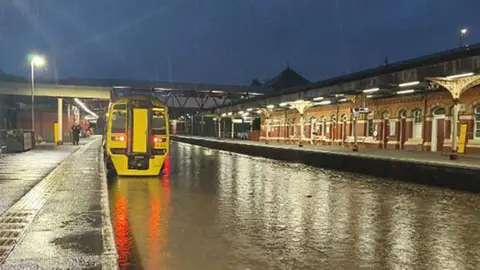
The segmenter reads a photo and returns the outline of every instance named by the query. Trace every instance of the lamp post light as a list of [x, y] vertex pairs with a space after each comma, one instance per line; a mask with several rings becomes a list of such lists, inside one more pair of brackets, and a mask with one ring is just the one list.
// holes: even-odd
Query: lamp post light
[[44, 57], [39, 55], [33, 55], [30, 60], [31, 74], [31, 119], [32, 123], [31, 123], [33, 133], [35, 130], [35, 124], [34, 105], [35, 85], [35, 67], [40, 67], [44, 66], [46, 61]]
[[464, 28], [460, 30], [460, 47], [463, 47], [463, 43], [464, 35], [465, 37], [468, 33], [468, 29], [466, 28]]

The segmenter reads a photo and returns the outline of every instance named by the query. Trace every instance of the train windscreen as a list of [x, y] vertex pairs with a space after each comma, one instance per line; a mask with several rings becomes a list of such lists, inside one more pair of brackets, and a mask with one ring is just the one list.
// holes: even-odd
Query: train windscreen
[[113, 111], [112, 116], [112, 123], [111, 132], [114, 133], [126, 133], [126, 121], [127, 117], [126, 116], [126, 112], [122, 111]]
[[166, 121], [164, 113], [159, 111], [153, 111], [152, 116], [152, 131], [153, 135], [166, 135]]

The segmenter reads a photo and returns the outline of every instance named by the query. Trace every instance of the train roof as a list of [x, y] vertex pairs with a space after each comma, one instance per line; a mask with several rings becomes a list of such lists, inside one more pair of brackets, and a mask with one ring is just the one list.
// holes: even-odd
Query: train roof
[[128, 95], [116, 97], [116, 98], [111, 100], [111, 103], [115, 103], [126, 102], [134, 100], [145, 101], [150, 101], [154, 106], [158, 107], [162, 107], [167, 108], [167, 105], [162, 103], [158, 98], [148, 95], [136, 94], [134, 95]]

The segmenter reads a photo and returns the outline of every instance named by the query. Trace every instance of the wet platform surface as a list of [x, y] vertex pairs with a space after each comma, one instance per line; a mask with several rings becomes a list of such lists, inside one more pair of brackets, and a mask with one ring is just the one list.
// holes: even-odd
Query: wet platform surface
[[[30, 151], [19, 153], [12, 153], [6, 154], [4, 158], [0, 158], [0, 187], [2, 199], [0, 201], [0, 216], [11, 206], [64, 160], [80, 147], [67, 144], [60, 146], [50, 143], [40, 145], [35, 149]], [[80, 142], [83, 145], [91, 139], [82, 139]]]
[[[25, 235], [9, 255], [1, 269], [115, 269], [117, 258], [110, 248], [114, 248], [113, 235], [110, 228], [108, 207], [103, 202], [108, 202], [106, 186], [107, 184], [102, 165], [101, 148], [101, 139], [97, 137], [84, 141], [88, 143], [66, 159], [52, 172], [8, 210], [7, 214], [15, 208], [15, 212], [31, 213], [34, 217], [30, 224], [24, 232], [19, 232]], [[68, 152], [69, 147], [62, 146], [65, 152]], [[108, 231], [111, 235], [111, 241], [109, 246]], [[28, 222], [17, 219], [17, 223]], [[5, 226], [0, 221], [0, 226]], [[22, 203], [26, 199], [27, 203]], [[5, 224], [10, 226], [14, 224]]]
[[374, 148], [359, 148], [359, 152], [353, 152], [351, 148], [347, 147], [326, 145], [316, 145], [304, 144], [303, 147], [299, 147], [298, 144], [287, 144], [279, 143], [273, 140], [268, 144], [259, 141], [241, 140], [223, 139], [219, 140], [214, 138], [190, 136], [177, 136], [180, 137], [190, 138], [213, 141], [220, 141], [226, 143], [253, 145], [264, 147], [273, 147], [309, 151], [315, 151], [329, 153], [334, 153], [344, 155], [353, 155], [363, 157], [376, 158], [392, 160], [399, 160], [418, 163], [473, 168], [480, 168], [480, 156], [468, 156], [459, 155], [459, 160], [449, 160], [449, 154], [439, 152], [409, 151], [401, 151], [388, 149]]
[[109, 184], [110, 207], [121, 269], [477, 269], [480, 264], [480, 197], [474, 194], [322, 169], [296, 164], [208, 149], [187, 144], [174, 142], [162, 176], [154, 178], [112, 178]]

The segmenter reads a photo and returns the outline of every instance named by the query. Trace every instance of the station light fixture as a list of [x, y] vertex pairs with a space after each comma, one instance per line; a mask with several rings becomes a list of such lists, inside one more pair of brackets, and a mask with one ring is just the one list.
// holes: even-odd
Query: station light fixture
[[283, 102], [279, 104], [280, 107], [284, 107], [288, 105], [288, 102]]
[[298, 100], [296, 100], [295, 103], [301, 103], [305, 101], [301, 99], [300, 99]]
[[245, 112], [243, 111], [239, 111], [238, 114], [243, 114]]
[[44, 57], [40, 55], [32, 55], [31, 60], [31, 65], [35, 67], [43, 67], [46, 63], [46, 61]]
[[398, 85], [399, 87], [403, 87], [417, 85], [421, 82], [418, 81], [414, 81], [410, 82], [404, 83]]
[[325, 99], [322, 97], [317, 97], [313, 98], [313, 101], [319, 101]]
[[347, 102], [347, 99], [345, 98], [338, 100], [338, 102]]
[[376, 92], [380, 90], [379, 88], [373, 88], [364, 90], [363, 89], [363, 93], [371, 93]]
[[227, 115], [230, 116], [234, 113], [231, 112], [228, 112]]
[[247, 111], [248, 112], [250, 112], [254, 110], [252, 108], [248, 108]]
[[293, 105], [292, 105], [288, 108], [293, 109], [297, 108]]
[[466, 73], [460, 74], [452, 75], [445, 77], [448, 79], [454, 79], [459, 78], [466, 77], [474, 75], [474, 73], [472, 72], [468, 72], [470, 73]]
[[220, 116], [225, 117], [228, 115], [225, 113], [224, 113]]
[[415, 90], [414, 89], [411, 89], [407, 90], [397, 91], [397, 94], [407, 94], [415, 92]]
[[464, 35], [468, 33], [468, 29], [466, 28], [462, 28], [464, 29], [461, 29], [460, 33], [461, 31], [461, 35]]
[[89, 109], [88, 108], [86, 105], [77, 98], [74, 98], [75, 102], [81, 107], [82, 107], [83, 110], [91, 115], [97, 119], [98, 119], [98, 115], [93, 112]]
[[273, 109], [275, 106], [272, 104], [265, 106], [269, 109]]
[[374, 97], [372, 96], [374, 95], [368, 95], [365, 97], [370, 98]]
[[263, 112], [261, 110], [257, 110], [256, 112], [257, 114], [261, 114]]
[[319, 105], [327, 105], [331, 104], [331, 101], [329, 100], [325, 100], [320, 102], [316, 103]]

